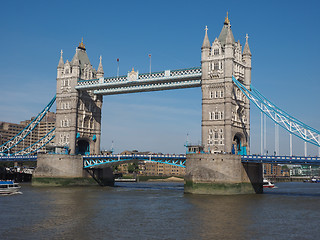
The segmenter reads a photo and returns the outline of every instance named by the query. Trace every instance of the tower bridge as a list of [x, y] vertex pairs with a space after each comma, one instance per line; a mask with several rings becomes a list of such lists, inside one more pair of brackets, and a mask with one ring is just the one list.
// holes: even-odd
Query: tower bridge
[[[185, 166], [187, 170], [185, 192], [220, 194], [262, 192], [262, 170], [261, 163], [268, 162], [307, 164], [317, 164], [318, 158], [312, 159], [297, 157], [288, 158], [279, 156], [256, 156], [250, 155], [250, 101], [256, 105], [262, 113], [266, 115], [290, 133], [310, 143], [320, 147], [320, 132], [304, 124], [274, 105], [251, 85], [251, 54], [247, 34], [243, 47], [238, 39], [236, 42], [231, 29], [230, 19], [226, 16], [220, 35], [210, 43], [207, 26], [201, 48], [201, 67], [197, 67], [140, 74], [133, 69], [125, 76], [105, 77], [101, 58], [96, 71], [91, 64], [83, 41], [79, 44], [71, 61], [64, 61], [62, 50], [57, 69], [56, 108], [56, 125], [54, 131], [36, 146], [28, 147], [19, 153], [19, 155], [28, 155], [51, 141], [57, 148], [67, 148], [67, 154], [46, 155], [42, 154], [37, 157], [38, 165], [34, 178], [51, 177], [60, 178], [84, 176], [83, 169], [113, 162], [120, 162], [134, 159], [155, 161]], [[172, 156], [100, 156], [101, 122], [101, 111], [104, 95], [108, 95], [168, 90], [201, 87], [202, 95], [202, 118], [201, 131], [203, 151], [178, 157]], [[16, 137], [1, 146], [0, 151], [1, 155], [10, 155], [10, 150], [28, 135], [45, 114], [53, 103], [52, 100], [42, 113]], [[10, 159], [15, 156], [3, 156], [0, 160]]]

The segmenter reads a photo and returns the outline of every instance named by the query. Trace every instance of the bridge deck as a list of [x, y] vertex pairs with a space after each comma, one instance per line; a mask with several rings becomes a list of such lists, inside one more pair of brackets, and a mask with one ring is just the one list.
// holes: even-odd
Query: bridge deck
[[95, 94], [108, 95], [139, 92], [155, 91], [177, 89], [186, 88], [201, 87], [201, 76], [202, 74], [200, 66], [195, 68], [184, 69], [174, 70], [168, 70], [160, 72], [141, 74], [139, 76], [138, 72], [128, 73], [127, 76], [104, 78], [88, 80], [82, 80], [78, 81], [78, 86], [77, 84], [76, 89], [83, 90], [93, 90]]
[[[186, 159], [185, 153], [180, 155], [91, 155], [83, 156], [84, 168], [88, 168], [93, 167], [104, 164], [110, 164], [119, 162], [123, 162], [136, 160], [154, 162], [163, 163], [183, 167], [185, 167]], [[240, 160], [244, 163], [268, 163], [279, 164], [302, 165], [320, 165], [320, 157], [314, 157], [292, 156], [271, 156], [249, 155], [243, 155]], [[0, 156], [0, 161], [37, 161], [37, 155], [32, 156], [26, 155], [24, 156]]]

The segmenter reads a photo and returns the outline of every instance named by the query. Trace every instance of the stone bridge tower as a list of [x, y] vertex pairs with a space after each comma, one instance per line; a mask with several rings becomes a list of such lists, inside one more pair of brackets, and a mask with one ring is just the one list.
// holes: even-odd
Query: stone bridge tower
[[104, 74], [100, 56], [100, 62], [97, 72], [92, 66], [87, 55], [85, 46], [82, 41], [81, 41], [71, 62], [67, 61], [64, 63], [61, 50], [61, 55], [57, 70], [56, 108], [56, 119], [55, 142], [57, 146], [66, 147], [69, 149], [70, 154], [100, 154], [100, 148], [101, 124], [101, 119], [102, 95], [95, 95], [90, 91], [81, 90], [81, 91], [75, 89], [78, 82], [103, 77]]
[[214, 153], [225, 152], [239, 154], [249, 154], [250, 124], [250, 102], [236, 86], [232, 80], [232, 75], [249, 89], [251, 82], [251, 54], [248, 42], [248, 38], [246, 35], [246, 42], [243, 51], [239, 39], [236, 43], [231, 29], [231, 25], [227, 15], [219, 37], [214, 40], [212, 44], [210, 43], [207, 32], [207, 27], [205, 30], [205, 36], [201, 50], [202, 78], [202, 143], [205, 150]]

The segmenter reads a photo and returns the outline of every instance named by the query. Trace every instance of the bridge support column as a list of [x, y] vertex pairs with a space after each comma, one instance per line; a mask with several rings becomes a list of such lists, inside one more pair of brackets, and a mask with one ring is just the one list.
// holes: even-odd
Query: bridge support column
[[87, 173], [83, 168], [83, 161], [81, 155], [75, 155], [53, 154], [38, 154], [37, 159], [37, 167], [34, 172], [32, 178], [32, 185], [37, 186], [55, 186], [90, 185], [96, 185], [96, 183]]
[[241, 194], [263, 193], [263, 185], [262, 164], [250, 163], [241, 163], [241, 159], [239, 155], [225, 154], [187, 154], [185, 184], [185, 193], [202, 194], [224, 195]]

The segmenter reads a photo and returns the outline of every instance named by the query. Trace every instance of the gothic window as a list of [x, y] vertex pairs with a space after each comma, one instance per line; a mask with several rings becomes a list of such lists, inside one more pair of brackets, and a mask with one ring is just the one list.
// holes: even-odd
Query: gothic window
[[214, 49], [214, 55], [219, 55], [219, 49]]
[[216, 98], [220, 97], [218, 95], [218, 91], [215, 91], [215, 98]]
[[210, 93], [210, 97], [212, 100], [213, 96], [213, 91], [211, 91]]
[[63, 86], [70, 86], [70, 84], [69, 79], [65, 79], [63, 82]]
[[219, 137], [218, 132], [215, 132], [214, 137], [216, 139], [220, 138]]
[[223, 98], [224, 96], [224, 92], [222, 91], [220, 91], [220, 98]]
[[214, 65], [214, 70], [219, 70], [219, 62], [215, 62]]
[[213, 120], [214, 112], [209, 112], [209, 120]]
[[219, 118], [219, 113], [217, 112], [215, 112], [214, 117], [215, 120], [218, 120]]

